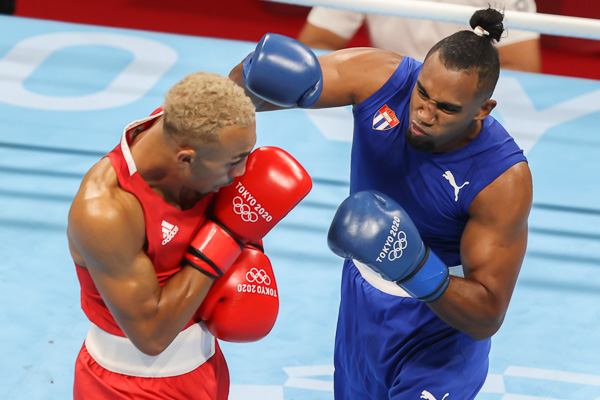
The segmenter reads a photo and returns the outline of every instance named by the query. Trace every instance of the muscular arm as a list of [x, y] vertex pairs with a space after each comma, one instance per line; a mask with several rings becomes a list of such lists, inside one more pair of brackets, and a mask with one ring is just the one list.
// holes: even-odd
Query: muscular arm
[[86, 178], [72, 205], [69, 215], [68, 237], [72, 255], [77, 262], [88, 270], [98, 290], [114, 318], [126, 335], [140, 351], [150, 355], [156, 355], [163, 351], [192, 318], [212, 284], [212, 280], [191, 267], [185, 267], [171, 278], [164, 286], [160, 286], [152, 263], [144, 251], [145, 239], [145, 226], [141, 206], [132, 195], [123, 191], [115, 184], [105, 184], [117, 181], [113, 171], [105, 164], [109, 161], [105, 158], [95, 169], [91, 177]]
[[439, 299], [428, 304], [435, 313], [448, 324], [478, 340], [482, 340], [492, 336], [501, 326], [511, 298], [525, 253], [527, 238], [527, 222], [532, 200], [532, 185], [530, 172], [526, 162], [521, 162], [508, 170], [481, 192], [475, 199], [470, 208], [470, 217], [461, 240], [461, 255], [466, 278], [453, 277], [447, 290]]
[[[394, 72], [402, 60], [402, 56], [395, 53], [373, 48], [354, 48], [340, 50], [318, 57], [323, 75], [323, 90], [317, 102], [312, 108], [324, 108], [359, 104], [382, 86]], [[240, 62], [230, 73], [229, 77], [240, 86], [246, 90], [246, 94], [251, 98], [258, 111], [267, 111], [281, 109], [281, 107], [276, 106], [254, 95], [248, 91], [242, 78], [242, 66]]]

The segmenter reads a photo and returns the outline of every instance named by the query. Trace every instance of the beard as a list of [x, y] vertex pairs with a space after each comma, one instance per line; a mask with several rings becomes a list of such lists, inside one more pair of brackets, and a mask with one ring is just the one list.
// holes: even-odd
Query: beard
[[426, 137], [424, 138], [416, 138], [412, 133], [409, 127], [405, 132], [405, 138], [408, 144], [414, 149], [418, 151], [425, 152], [433, 152], [435, 145], [433, 141]]

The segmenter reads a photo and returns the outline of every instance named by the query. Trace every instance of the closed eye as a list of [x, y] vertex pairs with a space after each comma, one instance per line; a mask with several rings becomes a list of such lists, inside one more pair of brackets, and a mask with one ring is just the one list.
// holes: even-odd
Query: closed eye
[[236, 161], [231, 162], [229, 165], [230, 167], [234, 167], [238, 165], [243, 162], [246, 158], [247, 157], [243, 157], [241, 158]]
[[430, 101], [434, 102], [437, 108], [441, 111], [447, 114], [455, 114], [461, 112], [463, 108], [461, 106], [451, 103], [441, 101], [431, 100], [426, 90], [418, 80], [417, 82], [417, 88], [419, 95], [423, 100]]
[[456, 107], [454, 106], [441, 103], [437, 103], [437, 108], [443, 112], [449, 114], [455, 114], [461, 111], [463, 109], [460, 107]]

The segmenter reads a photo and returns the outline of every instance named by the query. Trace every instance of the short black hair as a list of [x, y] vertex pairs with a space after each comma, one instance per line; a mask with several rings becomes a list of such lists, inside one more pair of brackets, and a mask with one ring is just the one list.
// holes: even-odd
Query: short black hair
[[469, 23], [472, 28], [484, 29], [486, 33], [480, 36], [472, 30], [465, 30], [457, 32], [441, 40], [430, 49], [425, 59], [426, 60], [432, 55], [437, 53], [440, 60], [446, 68], [453, 70], [476, 70], [478, 74], [478, 80], [477, 93], [485, 94], [487, 98], [491, 97], [500, 73], [500, 65], [498, 51], [494, 44], [499, 42], [504, 29], [503, 22], [504, 14], [500, 11], [490, 7], [486, 9], [476, 11], [471, 18]]

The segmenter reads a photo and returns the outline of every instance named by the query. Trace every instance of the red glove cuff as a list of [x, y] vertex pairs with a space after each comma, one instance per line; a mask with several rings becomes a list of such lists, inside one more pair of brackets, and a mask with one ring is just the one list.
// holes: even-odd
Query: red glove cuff
[[218, 278], [224, 275], [242, 252], [243, 248], [243, 243], [230, 233], [229, 230], [217, 221], [209, 220], [200, 230], [192, 242], [182, 261], [182, 265], [190, 265], [211, 278]]

